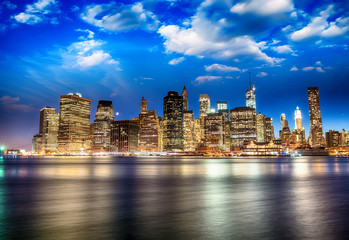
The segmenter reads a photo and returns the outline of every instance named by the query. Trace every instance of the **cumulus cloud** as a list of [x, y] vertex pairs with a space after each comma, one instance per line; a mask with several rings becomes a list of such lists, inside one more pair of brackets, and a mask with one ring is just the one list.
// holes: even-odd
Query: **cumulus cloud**
[[314, 64], [317, 65], [321, 66], [322, 65], [321, 61], [318, 61]]
[[268, 75], [269, 74], [265, 72], [261, 72], [256, 75], [258, 77], [264, 77]]
[[278, 46], [272, 47], [272, 50], [281, 54], [294, 54], [294, 52], [290, 47], [289, 45], [281, 45], [283, 46]]
[[226, 72], [241, 71], [241, 69], [234, 67], [227, 66], [222, 64], [211, 64], [213, 65], [205, 66], [205, 70], [209, 72], [215, 71]]
[[200, 5], [195, 14], [190, 20], [190, 24], [183, 27], [176, 25], [164, 25], [159, 28], [158, 32], [164, 39], [164, 45], [168, 54], [173, 52], [200, 57], [206, 57], [221, 60], [234, 59], [238, 57], [249, 57], [255, 60], [259, 60], [274, 64], [277, 60], [269, 56], [262, 51], [266, 48], [266, 42], [256, 42], [251, 35], [258, 34], [276, 25], [269, 17], [268, 21], [263, 18], [250, 16], [246, 18], [230, 11], [231, 6], [226, 1], [206, 0]]
[[339, 36], [343, 35], [349, 31], [349, 17], [339, 17], [333, 21], [329, 22], [332, 17], [336, 12], [334, 9], [334, 5], [329, 5], [326, 9], [320, 12], [318, 16], [311, 18], [310, 22], [306, 26], [301, 29], [294, 32], [290, 35], [291, 39], [295, 41], [299, 41], [313, 37], [323, 37], [327, 38]]
[[310, 66], [306, 67], [305, 67], [301, 70], [304, 71], [310, 71], [314, 69], [314, 67]]
[[196, 78], [193, 83], [198, 85], [203, 84], [209, 82], [221, 80], [223, 78], [220, 76], [200, 76]]
[[179, 57], [181, 58], [176, 58], [171, 60], [171, 61], [168, 62], [168, 64], [172, 65], [176, 65], [185, 60], [185, 58], [183, 57]]
[[159, 22], [156, 16], [150, 11], [146, 10], [141, 2], [136, 3], [132, 5], [126, 5], [116, 4], [114, 1], [108, 4], [90, 5], [86, 7], [80, 17], [86, 22], [105, 30], [116, 32], [124, 31], [137, 28], [152, 31], [156, 30]]
[[19, 104], [18, 102], [20, 101], [20, 97], [11, 97], [6, 95], [2, 97], [1, 96], [0, 101], [4, 109], [17, 111], [28, 112], [35, 110], [32, 106], [23, 104]]
[[298, 71], [299, 69], [295, 66], [294, 66], [289, 70], [292, 71]]
[[230, 10], [231, 12], [240, 14], [253, 13], [265, 16], [268, 15], [272, 15], [286, 12], [290, 12], [294, 9], [292, 0], [249, 0], [251, 1], [247, 1], [235, 4]]
[[80, 41], [72, 43], [62, 55], [64, 62], [63, 67], [68, 68], [72, 68], [76, 67], [87, 68], [102, 64], [106, 64], [114, 66], [116, 70], [120, 70], [119, 65], [119, 61], [114, 60], [109, 53], [102, 49], [102, 46], [106, 43], [103, 41], [94, 39], [94, 34], [92, 31], [88, 30], [77, 29], [77, 31], [89, 33], [87, 37], [80, 37]]
[[324, 73], [322, 72], [326, 72], [320, 67], [316, 67], [316, 71]]
[[38, 0], [38, 1], [32, 4], [30, 4], [26, 5], [25, 11], [13, 16], [13, 17], [16, 21], [20, 23], [32, 25], [37, 24], [46, 20], [47, 21], [53, 24], [57, 24], [58, 23], [57, 18], [53, 17], [49, 17], [49, 15], [55, 13], [57, 13], [61, 12], [57, 9], [58, 5], [58, 1], [54, 0]]

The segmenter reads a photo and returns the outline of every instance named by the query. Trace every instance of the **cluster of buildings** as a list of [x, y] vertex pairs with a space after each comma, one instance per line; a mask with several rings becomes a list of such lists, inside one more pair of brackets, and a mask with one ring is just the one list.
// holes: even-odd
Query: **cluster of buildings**
[[202, 154], [206, 153], [215, 154], [221, 154], [236, 153], [248, 155], [278, 155], [286, 151], [291, 151], [295, 149], [322, 149], [326, 147], [349, 147], [349, 132], [331, 130], [323, 135], [322, 122], [319, 99], [319, 91], [317, 87], [308, 87], [308, 94], [310, 125], [309, 139], [306, 138], [300, 108], [296, 108], [294, 117], [295, 128], [291, 130], [285, 115], [281, 114], [281, 128], [278, 139], [275, 138], [272, 118], [256, 112], [256, 101], [255, 88], [251, 84], [246, 92], [246, 106], [239, 107], [228, 110], [226, 101], [217, 101], [216, 106], [217, 111], [212, 111], [210, 97], [206, 94], [200, 94], [199, 99], [199, 117], [195, 119], [193, 110], [189, 110], [188, 101], [189, 97], [185, 85], [181, 94], [171, 90], [163, 100], [163, 117], [158, 116], [155, 110], [147, 110], [147, 100], [142, 96], [139, 115], [131, 120], [115, 120], [112, 102], [103, 100], [99, 101], [94, 121], [90, 124], [91, 106], [91, 100], [84, 98], [78, 92], [60, 96], [60, 110], [58, 114], [55, 108], [45, 106], [40, 112], [40, 122], [39, 133], [33, 137], [33, 152], [40, 154], [70, 154], [93, 153], [142, 153], [146, 154], [165, 153]]

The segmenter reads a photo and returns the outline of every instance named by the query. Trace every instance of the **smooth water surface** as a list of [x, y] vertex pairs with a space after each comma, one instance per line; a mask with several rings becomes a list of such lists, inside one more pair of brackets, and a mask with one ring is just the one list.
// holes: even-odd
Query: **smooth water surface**
[[245, 239], [344, 239], [349, 236], [349, 158], [315, 157], [285, 158], [214, 158], [192, 157], [84, 157], [0, 159], [0, 239], [48, 239], [52, 240], [73, 239]]

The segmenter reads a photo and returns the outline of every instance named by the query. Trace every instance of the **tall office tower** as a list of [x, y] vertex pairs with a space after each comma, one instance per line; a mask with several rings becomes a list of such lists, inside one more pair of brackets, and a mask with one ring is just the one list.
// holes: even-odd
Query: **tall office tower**
[[231, 150], [231, 146], [230, 129], [230, 123], [229, 121], [225, 121], [224, 124], [224, 151], [226, 152], [230, 152]]
[[138, 150], [138, 140], [139, 128], [138, 123], [137, 121], [129, 120], [122, 120], [120, 121], [113, 121], [111, 125], [111, 147], [110, 147], [112, 152], [137, 152]]
[[114, 120], [114, 113], [113, 108], [112, 101], [100, 100], [98, 104], [94, 122], [93, 143], [93, 152], [109, 152], [110, 150], [110, 143], [111, 125]]
[[296, 107], [298, 108], [296, 108], [294, 116], [296, 117], [294, 117], [295, 123], [295, 129], [301, 130], [302, 128], [303, 130], [302, 116], [301, 112], [298, 106]]
[[248, 107], [252, 108], [256, 110], [256, 102], [255, 87], [251, 85], [251, 81], [250, 74], [249, 72], [249, 87], [246, 91], [246, 107]]
[[229, 121], [229, 113], [227, 105], [227, 102], [225, 101], [217, 101], [217, 113], [221, 113], [223, 115], [224, 119], [224, 121]]
[[281, 130], [279, 132], [279, 137], [282, 141], [284, 138], [284, 136], [287, 136], [291, 134], [289, 127], [288, 122], [286, 119], [286, 116], [283, 112], [280, 117]]
[[204, 119], [205, 139], [205, 146], [209, 148], [209, 151], [213, 151], [215, 152], [220, 150], [224, 150], [224, 118], [222, 114], [216, 113], [218, 114], [210, 113]]
[[147, 102], [145, 98], [143, 97], [142, 96], [141, 105], [141, 114], [146, 114], [148, 112], [147, 109]]
[[199, 118], [195, 118], [194, 121], [194, 142], [195, 148], [199, 142], [200, 144], [201, 138], [202, 140], [204, 136], [202, 134], [203, 131], [202, 130], [201, 124], [202, 120]]
[[200, 118], [202, 118], [206, 116], [207, 116], [208, 113], [210, 113], [210, 99], [208, 95], [206, 94], [200, 94], [199, 99], [199, 106], [200, 114]]
[[340, 146], [340, 133], [338, 131], [332, 130], [328, 130], [330, 131], [325, 133], [326, 139], [326, 145], [327, 147], [331, 147]]
[[192, 111], [184, 111], [183, 116], [183, 150], [189, 152], [195, 151], [194, 126], [194, 112]]
[[309, 87], [308, 90], [308, 103], [309, 107], [310, 129], [310, 145], [313, 147], [319, 147], [323, 146], [324, 138], [323, 136], [322, 121], [320, 106], [319, 97], [319, 91], [318, 87]]
[[163, 151], [163, 131], [164, 127], [162, 126], [164, 126], [163, 121], [163, 117], [158, 117], [159, 127], [159, 151]]
[[302, 115], [300, 110], [298, 106], [297, 107], [295, 111], [294, 117], [295, 123], [295, 129], [292, 130], [292, 135], [294, 135], [295, 140], [298, 145], [299, 146], [303, 146], [301, 145], [305, 144], [305, 131], [303, 127], [302, 119]]
[[343, 128], [340, 134], [340, 145], [343, 146], [349, 146], [349, 131], [345, 131]]
[[274, 140], [275, 136], [274, 135], [274, 131], [273, 122], [272, 118], [268, 117], [266, 118], [265, 119], [266, 133], [265, 138], [265, 142], [269, 142], [273, 140]]
[[42, 150], [42, 136], [41, 134], [37, 134], [33, 136], [32, 143], [32, 152], [37, 153], [35, 154], [40, 154]]
[[188, 111], [188, 93], [186, 89], [185, 85], [184, 85], [181, 96], [183, 97], [183, 111]]
[[183, 129], [182, 131], [183, 123], [183, 98], [177, 93], [179, 92], [170, 91], [166, 97], [164, 97], [163, 116], [163, 145], [164, 151], [183, 151]]
[[62, 153], [71, 153], [84, 151], [86, 148], [86, 141], [89, 137], [90, 123], [90, 112], [91, 100], [82, 97], [80, 93], [70, 93], [67, 95], [62, 95], [60, 98], [60, 116], [59, 121], [58, 144], [58, 151]]
[[242, 147], [244, 143], [244, 141], [256, 140], [256, 113], [255, 109], [248, 107], [240, 107], [230, 110], [230, 129], [231, 147], [234, 148]]
[[266, 138], [266, 122], [265, 115], [264, 115], [260, 113], [256, 116], [256, 124], [257, 138], [257, 142], [265, 142]]
[[282, 130], [287, 127], [290, 127], [288, 125], [288, 121], [286, 120], [286, 116], [283, 112], [280, 117], [281, 130]]
[[41, 148], [41, 152], [46, 153], [52, 153], [57, 152], [58, 144], [58, 137], [59, 117], [59, 113], [56, 113], [56, 109], [54, 108], [48, 107], [44, 107], [40, 112], [40, 123], [39, 132], [42, 136]]
[[149, 110], [148, 112], [139, 114], [139, 137], [138, 150], [141, 152], [159, 152], [161, 148], [160, 128], [159, 121], [157, 114], [155, 110]]

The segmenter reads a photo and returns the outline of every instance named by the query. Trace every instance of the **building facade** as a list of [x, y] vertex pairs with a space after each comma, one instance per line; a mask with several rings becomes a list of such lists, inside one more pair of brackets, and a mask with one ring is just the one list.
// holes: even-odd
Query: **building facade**
[[256, 116], [256, 126], [257, 138], [257, 142], [265, 142], [266, 140], [266, 124], [265, 115], [264, 115], [260, 113], [257, 115]]
[[328, 147], [335, 147], [340, 146], [340, 133], [338, 131], [332, 130], [328, 130], [330, 131], [325, 133], [326, 145]]
[[94, 122], [93, 139], [93, 146], [92, 151], [95, 152], [108, 152], [110, 151], [111, 127], [112, 123], [114, 120], [114, 115], [113, 106], [111, 101], [101, 100], [100, 100], [98, 104]]
[[313, 147], [322, 147], [324, 142], [323, 132], [322, 121], [320, 106], [319, 97], [319, 91], [318, 87], [309, 87], [308, 90], [308, 102], [309, 108], [310, 130], [310, 145]]
[[56, 153], [58, 148], [58, 139], [59, 117], [59, 113], [56, 113], [56, 109], [54, 108], [48, 107], [44, 107], [40, 112], [40, 120], [39, 135], [40, 133], [42, 137], [41, 148], [41, 152], [46, 154], [49, 153]]
[[230, 110], [230, 133], [231, 147], [234, 148], [239, 148], [243, 146], [245, 140], [246, 141], [251, 141], [251, 140], [255, 141], [256, 139], [256, 113], [255, 109], [248, 107], [240, 107]]
[[209, 151], [214, 152], [225, 150], [224, 143], [224, 118], [222, 114], [216, 113], [218, 114], [210, 113], [204, 118], [205, 140], [205, 145]]
[[139, 139], [138, 148], [140, 152], [157, 152], [161, 151], [161, 140], [160, 131], [161, 133], [159, 121], [157, 114], [155, 110], [149, 110], [148, 112], [144, 113], [144, 112], [139, 115]]
[[187, 152], [191, 152], [195, 151], [195, 143], [194, 124], [194, 112], [192, 111], [184, 111], [183, 116], [183, 150]]
[[268, 117], [266, 117], [265, 120], [265, 130], [266, 128], [265, 142], [269, 142], [275, 139], [274, 129], [273, 125], [273, 121], [272, 118]]
[[75, 153], [80, 152], [85, 150], [88, 146], [86, 145], [89, 138], [90, 122], [90, 114], [91, 100], [84, 98], [78, 93], [68, 93], [70, 94], [60, 96], [60, 115], [59, 120], [58, 143], [58, 152], [63, 153]]
[[208, 95], [206, 94], [200, 94], [199, 99], [199, 108], [200, 118], [202, 118], [206, 116], [210, 113], [211, 104], [210, 103], [210, 99]]
[[188, 93], [185, 86], [184, 85], [181, 95], [183, 98], [183, 111], [188, 111], [189, 108], [187, 107], [189, 107], [188, 102]]
[[122, 120], [120, 121], [113, 121], [111, 127], [111, 151], [114, 152], [121, 152], [126, 153], [137, 152], [138, 150], [138, 141], [139, 127], [137, 121], [129, 120]]

